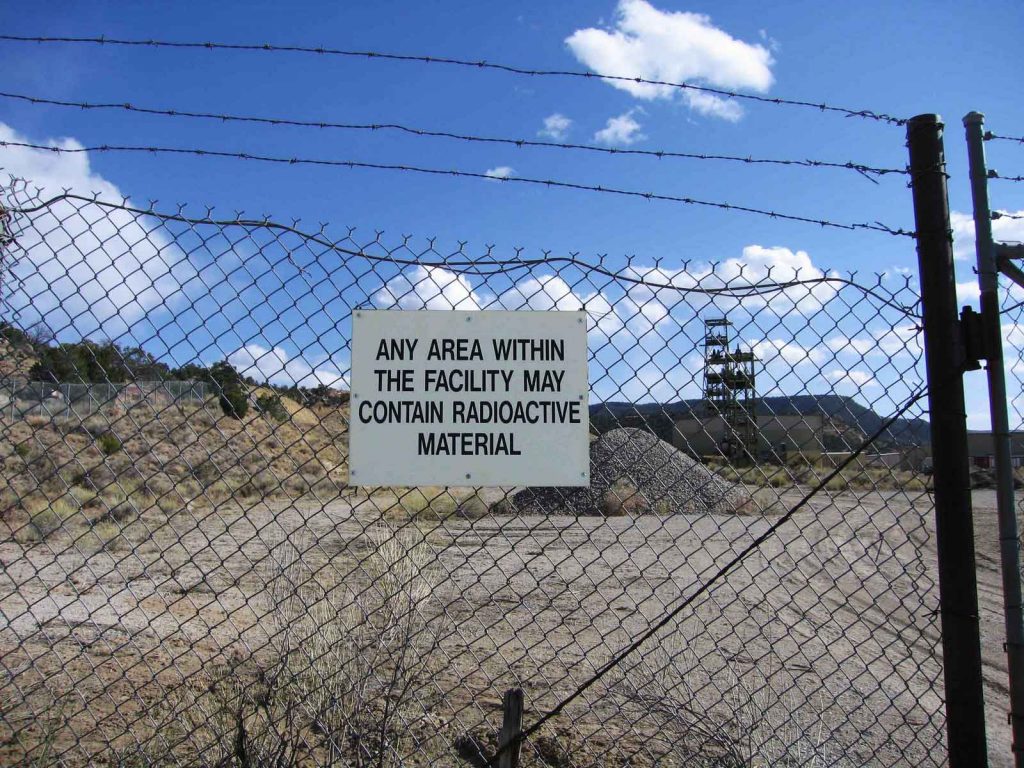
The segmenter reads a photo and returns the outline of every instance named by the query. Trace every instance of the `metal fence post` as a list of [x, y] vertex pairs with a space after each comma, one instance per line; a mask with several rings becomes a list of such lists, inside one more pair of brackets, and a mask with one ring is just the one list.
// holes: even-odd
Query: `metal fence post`
[[521, 744], [519, 740], [522, 728], [524, 709], [524, 694], [522, 689], [514, 688], [506, 691], [503, 698], [503, 720], [499, 738], [499, 753], [498, 768], [518, 768], [520, 760]]
[[967, 446], [966, 412], [962, 377], [966, 356], [958, 319], [951, 229], [948, 204], [942, 124], [938, 114], [923, 114], [910, 119], [907, 129], [920, 281], [932, 448], [941, 623], [949, 763], [952, 768], [985, 766], [987, 759], [974, 540]]
[[1020, 544], [1015, 505], [998, 290], [998, 271], [989, 205], [984, 140], [984, 115], [972, 111], [963, 118], [967, 138], [976, 240], [976, 247], [987, 376], [997, 484], [997, 500], [1010, 701], [1009, 717], [1012, 728], [1014, 757], [1017, 768], [1024, 768], [1024, 619], [1022, 605], [1019, 548]]

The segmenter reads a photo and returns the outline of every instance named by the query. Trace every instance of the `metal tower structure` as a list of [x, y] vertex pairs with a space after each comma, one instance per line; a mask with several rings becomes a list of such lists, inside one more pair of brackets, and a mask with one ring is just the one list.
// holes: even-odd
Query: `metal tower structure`
[[705, 338], [704, 395], [707, 412], [711, 415], [720, 415], [725, 423], [725, 434], [720, 447], [723, 453], [731, 459], [751, 460], [757, 455], [757, 423], [755, 393], [755, 366], [757, 359], [752, 349], [744, 352], [737, 343], [734, 349], [730, 348], [729, 328], [733, 325], [726, 317], [705, 319]]

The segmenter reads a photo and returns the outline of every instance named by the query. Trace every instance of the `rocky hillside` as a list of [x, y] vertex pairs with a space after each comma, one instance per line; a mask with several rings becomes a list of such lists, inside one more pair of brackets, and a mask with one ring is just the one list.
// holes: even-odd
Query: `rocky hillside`
[[[778, 415], [822, 415], [831, 419], [834, 423], [849, 426], [865, 435], [873, 434], [885, 423], [886, 417], [856, 401], [853, 397], [830, 394], [820, 395], [806, 395], [761, 398], [755, 402], [761, 411]], [[669, 403], [650, 403], [636, 404], [614, 401], [590, 405], [591, 420], [597, 431], [602, 432], [629, 423], [639, 417], [648, 421], [656, 433], [660, 424], [670, 435], [673, 421], [700, 412], [704, 400], [694, 399]], [[894, 423], [887, 436], [877, 442], [880, 447], [912, 446], [926, 444], [930, 438], [930, 425], [926, 420], [901, 418]]]
[[[155, 402], [129, 408], [109, 406], [85, 419], [36, 416], [2, 421], [0, 447], [0, 516], [10, 533], [21, 529], [21, 537], [44, 537], [47, 527], [61, 526], [63, 516], [91, 525], [105, 518], [135, 517], [143, 510], [158, 508], [166, 513], [212, 506], [231, 498], [243, 504], [265, 499], [294, 498], [311, 492], [322, 498], [334, 498], [347, 483], [347, 436], [348, 408], [305, 407], [284, 398], [286, 416], [282, 421], [252, 411], [242, 420], [226, 417], [212, 398], [207, 403], [182, 405]], [[36, 520], [36, 513], [45, 513], [44, 520]]]

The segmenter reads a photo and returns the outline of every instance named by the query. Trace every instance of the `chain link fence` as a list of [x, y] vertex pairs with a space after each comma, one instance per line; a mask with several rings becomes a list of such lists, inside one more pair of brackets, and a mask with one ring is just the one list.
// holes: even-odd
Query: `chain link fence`
[[[1010, 456], [1013, 475], [1012, 481], [1019, 529], [1024, 527], [1024, 495], [1020, 492], [1024, 484], [1024, 288], [1000, 274], [999, 285], [1000, 320], [1003, 340], [1003, 368], [1006, 385]], [[995, 445], [991, 431], [969, 435], [969, 454], [976, 483], [983, 488], [989, 505], [995, 507], [998, 482], [996, 474]], [[1005, 656], [997, 656], [993, 663], [994, 671], [999, 674], [998, 682], [1002, 682], [1006, 672]], [[987, 531], [986, 539], [979, 539], [994, 549], [1000, 532], [996, 529]], [[993, 573], [989, 577], [994, 585], [997, 576]], [[1024, 566], [1018, 566], [1022, 577], [1024, 579]]]
[[137, 381], [115, 384], [111, 383], [83, 384], [9, 379], [0, 381], [0, 407], [6, 411], [11, 419], [35, 415], [53, 418], [84, 418], [100, 412], [105, 408], [114, 407], [130, 408], [141, 405], [160, 408], [172, 404], [201, 404], [213, 395], [213, 389], [204, 381]]
[[[25, 182], [11, 181], [0, 193], [5, 214], [0, 309], [1, 378], [48, 381], [38, 404], [8, 386], [0, 413], [0, 763], [70, 765], [363, 766], [496, 764], [504, 692], [519, 687], [525, 697], [522, 766], [942, 765], [945, 742], [934, 537], [921, 360], [919, 298], [906, 275], [842, 275], [818, 270], [804, 253], [756, 247], [721, 263], [595, 259], [373, 236], [177, 211], [157, 211], [69, 192], [45, 200]], [[347, 484], [351, 313], [357, 308], [587, 311], [592, 485], [585, 489], [437, 487], [366, 489]], [[64, 406], [41, 408], [58, 391]]]

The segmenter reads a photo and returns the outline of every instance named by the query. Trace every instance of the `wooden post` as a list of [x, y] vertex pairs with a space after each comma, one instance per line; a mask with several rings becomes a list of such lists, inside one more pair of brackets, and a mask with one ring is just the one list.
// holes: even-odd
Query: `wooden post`
[[515, 688], [507, 690], [503, 698], [503, 720], [499, 740], [499, 755], [498, 768], [518, 768], [520, 758], [521, 744], [519, 737], [522, 730], [524, 703], [524, 694], [522, 689]]

